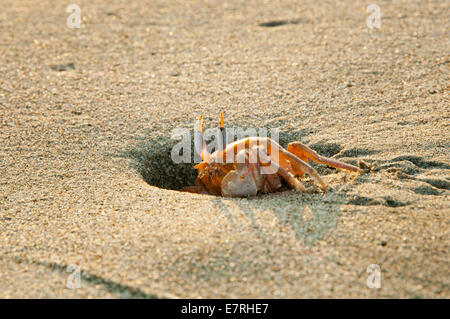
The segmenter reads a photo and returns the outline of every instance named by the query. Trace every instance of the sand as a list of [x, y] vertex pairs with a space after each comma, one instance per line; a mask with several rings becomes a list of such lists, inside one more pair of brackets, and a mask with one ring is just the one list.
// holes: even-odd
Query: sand
[[[76, 1], [81, 9], [81, 28], [67, 28], [66, 1], [0, 1], [0, 298], [449, 298], [449, 191], [450, 187], [449, 134], [449, 1], [376, 1], [381, 10], [381, 28], [372, 30], [366, 25], [368, 1], [132, 1]], [[170, 158], [172, 129], [191, 128], [199, 115], [203, 115], [206, 127], [216, 127], [220, 110], [224, 110], [227, 127], [279, 128], [282, 145], [297, 139], [324, 155], [355, 164], [360, 160], [376, 167], [369, 174], [348, 173], [314, 165], [332, 189], [324, 193], [286, 191], [252, 198], [234, 199], [178, 192], [196, 178], [191, 164], [175, 165]], [[368, 265], [379, 265], [381, 280], [379, 289], [367, 286]], [[81, 268], [81, 288], [66, 287], [71, 274], [66, 267], [76, 264]]]

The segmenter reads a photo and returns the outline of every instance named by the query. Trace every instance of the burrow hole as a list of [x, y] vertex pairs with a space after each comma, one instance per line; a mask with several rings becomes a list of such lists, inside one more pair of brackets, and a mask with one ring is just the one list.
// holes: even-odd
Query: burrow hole
[[[181, 163], [177, 164], [172, 161], [171, 154], [172, 149], [179, 141], [164, 137], [148, 139], [145, 143], [142, 143], [132, 150], [126, 153], [126, 157], [132, 159], [132, 164], [134, 168], [138, 170], [144, 180], [150, 185], [164, 189], [175, 190], [180, 190], [186, 186], [194, 185], [197, 176], [197, 172], [193, 167], [195, 164], [193, 160], [193, 140], [191, 143], [192, 163]], [[324, 156], [330, 157], [342, 151], [342, 147], [335, 143], [320, 142], [309, 146]], [[279, 133], [279, 143], [285, 148], [289, 142], [298, 140], [300, 142], [305, 135], [304, 131], [299, 132], [285, 133]], [[334, 170], [321, 165], [314, 165], [320, 174], [324, 175], [332, 173]]]

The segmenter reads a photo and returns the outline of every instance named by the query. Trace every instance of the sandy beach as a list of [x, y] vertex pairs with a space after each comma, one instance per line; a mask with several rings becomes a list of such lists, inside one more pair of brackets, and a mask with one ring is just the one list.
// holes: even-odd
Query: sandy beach
[[[380, 14], [379, 29], [368, 21], [370, 1], [206, 1], [95, 1], [77, 0], [80, 28], [65, 9], [73, 2], [60, 1], [0, 0], [0, 257], [0, 298], [449, 298], [450, 198], [450, 127], [449, 80], [450, 43], [449, 39], [450, 3], [446, 1], [376, 1]], [[193, 185], [195, 178], [194, 163], [175, 164], [171, 158], [174, 128], [192, 129], [201, 114], [206, 128], [217, 127], [220, 111], [225, 112], [225, 125], [230, 127], [278, 129], [280, 145], [299, 140], [319, 153], [350, 164], [367, 163], [373, 171], [361, 174], [335, 170], [320, 164], [312, 164], [330, 187], [326, 192], [289, 190], [247, 198], [229, 198], [180, 192], [181, 187]], [[376, 288], [367, 281], [375, 275], [381, 280]]]

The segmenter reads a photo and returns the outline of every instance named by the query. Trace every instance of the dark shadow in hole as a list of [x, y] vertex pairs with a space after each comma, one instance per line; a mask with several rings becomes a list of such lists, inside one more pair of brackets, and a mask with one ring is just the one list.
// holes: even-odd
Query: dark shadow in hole
[[352, 199], [347, 202], [348, 204], [362, 206], [374, 206], [382, 204], [378, 201], [372, 198], [361, 196], [354, 196]]
[[[159, 137], [153, 138], [139, 144], [131, 150], [122, 153], [121, 157], [131, 159], [131, 166], [139, 171], [142, 177], [148, 184], [161, 188], [175, 190], [179, 190], [186, 186], [194, 185], [197, 173], [194, 168], [193, 155], [191, 157], [192, 163], [173, 163], [171, 156], [172, 148], [180, 141], [164, 137]], [[193, 151], [193, 140], [190, 147]]]
[[295, 19], [291, 20], [274, 20], [266, 22], [260, 23], [259, 22], [259, 26], [264, 27], [274, 27], [291, 24], [296, 25], [294, 24], [298, 24], [302, 21], [299, 19]]
[[74, 63], [69, 63], [67, 64], [54, 64], [50, 65], [50, 67], [52, 70], [62, 72], [62, 71], [73, 70], [75, 69], [75, 67]]
[[386, 201], [385, 202], [383, 205], [389, 207], [402, 207], [407, 206], [411, 204], [411, 202], [404, 202], [394, 199], [389, 196], [385, 196], [382, 198]]

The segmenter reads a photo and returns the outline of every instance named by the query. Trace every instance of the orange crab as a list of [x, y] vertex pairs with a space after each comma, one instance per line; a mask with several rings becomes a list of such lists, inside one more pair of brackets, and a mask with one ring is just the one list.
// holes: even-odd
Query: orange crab
[[199, 171], [195, 186], [184, 187], [183, 191], [221, 196], [239, 197], [254, 196], [259, 192], [266, 193], [274, 192], [281, 189], [283, 179], [289, 187], [303, 192], [305, 188], [297, 178], [308, 174], [323, 191], [328, 187], [320, 177], [315, 169], [308, 164], [308, 160], [324, 164], [338, 169], [342, 169], [354, 172], [364, 172], [361, 168], [329, 158], [321, 156], [307, 146], [297, 141], [289, 143], [287, 150], [271, 139], [266, 137], [249, 137], [227, 144], [223, 116], [221, 112], [220, 125], [221, 147], [212, 154], [208, 153], [203, 135], [202, 117], [199, 118], [198, 127], [195, 131], [195, 151], [201, 155], [202, 161], [193, 167]]

